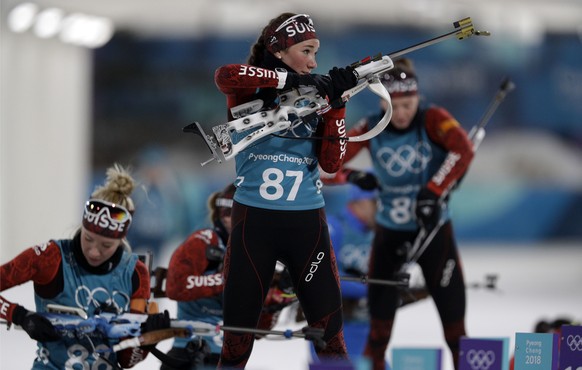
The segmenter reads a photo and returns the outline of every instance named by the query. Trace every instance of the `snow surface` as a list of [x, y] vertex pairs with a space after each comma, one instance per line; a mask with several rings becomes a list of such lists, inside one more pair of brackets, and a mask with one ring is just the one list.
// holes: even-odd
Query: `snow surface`
[[[510, 341], [510, 355], [513, 351], [515, 332], [531, 332], [536, 322], [542, 319], [553, 320], [559, 316], [567, 316], [578, 321], [582, 320], [582, 245], [564, 245], [474, 245], [464, 246], [460, 249], [467, 283], [483, 283], [487, 274], [499, 275], [497, 290], [468, 288], [467, 327], [468, 334], [473, 337], [508, 337]], [[431, 299], [427, 299], [401, 308], [398, 313], [387, 357], [391, 358], [391, 347], [443, 347], [443, 370], [453, 370], [452, 361], [446, 348], [436, 310]], [[310, 357], [307, 343], [302, 339], [285, 340], [256, 340], [247, 370], [309, 370]], [[0, 370], [30, 369], [35, 350], [35, 344], [23, 331], [17, 330], [6, 331], [2, 326], [0, 337]], [[29, 309], [34, 307], [32, 284], [28, 283], [2, 293], [6, 299], [25, 305]], [[298, 329], [302, 324], [297, 324], [285, 312], [275, 330]], [[143, 363], [133, 369], [159, 369], [160, 362], [151, 354]], [[166, 299], [159, 300], [161, 308], [168, 308], [174, 317], [175, 304]], [[167, 350], [171, 345], [171, 339], [158, 344], [158, 349]]]

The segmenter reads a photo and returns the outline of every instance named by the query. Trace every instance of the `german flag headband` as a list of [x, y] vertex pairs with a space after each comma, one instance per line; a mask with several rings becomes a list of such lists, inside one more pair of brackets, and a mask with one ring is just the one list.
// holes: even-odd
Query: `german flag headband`
[[265, 32], [266, 47], [272, 54], [286, 49], [291, 46], [309, 39], [317, 39], [317, 37], [313, 22], [309, 15], [305, 14], [298, 14], [289, 18], [279, 25], [273, 25]]

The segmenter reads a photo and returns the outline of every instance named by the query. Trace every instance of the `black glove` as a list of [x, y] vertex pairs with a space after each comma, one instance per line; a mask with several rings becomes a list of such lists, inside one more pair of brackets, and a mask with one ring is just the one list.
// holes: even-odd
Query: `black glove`
[[46, 342], [57, 341], [61, 339], [61, 335], [55, 328], [47, 318], [35, 312], [30, 311], [19, 305], [14, 308], [12, 316], [12, 322], [17, 325], [21, 326], [32, 339], [41, 342]]
[[417, 198], [415, 212], [417, 220], [420, 226], [429, 229], [435, 227], [439, 222], [441, 214], [441, 206], [439, 202], [439, 198], [440, 197], [424, 186], [418, 193]]
[[341, 68], [335, 67], [329, 71], [329, 75], [332, 81], [333, 90], [331, 94], [328, 95], [330, 101], [335, 108], [343, 107], [346, 103], [340, 100], [343, 93], [345, 91], [352, 88], [357, 85], [358, 80], [354, 72], [354, 70], [350, 65], [345, 68]]
[[347, 181], [355, 185], [364, 190], [368, 190], [369, 191], [374, 190], [379, 188], [379, 182], [374, 174], [363, 171], [352, 170], [347, 176]]
[[169, 312], [165, 309], [163, 313], [158, 313], [149, 315], [144, 323], [142, 323], [141, 328], [142, 333], [165, 329], [170, 328], [171, 321], [170, 319]]
[[291, 72], [288, 72], [285, 84], [282, 90], [287, 90], [291, 88], [294, 88], [311, 86], [315, 87], [320, 95], [325, 98], [327, 96], [333, 93], [333, 87], [331, 78], [328, 76], [313, 74], [299, 74]]

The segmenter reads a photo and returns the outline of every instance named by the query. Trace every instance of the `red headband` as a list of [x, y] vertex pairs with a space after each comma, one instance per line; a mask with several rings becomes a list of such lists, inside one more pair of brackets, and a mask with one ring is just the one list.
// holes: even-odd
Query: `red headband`
[[287, 19], [283, 23], [276, 27], [273, 25], [266, 31], [265, 36], [267, 50], [274, 54], [279, 51], [286, 49], [291, 46], [306, 40], [317, 38], [313, 22], [309, 15], [305, 14], [297, 14]]
[[131, 213], [123, 206], [102, 200], [96, 199], [92, 199], [86, 202], [83, 215], [83, 227], [90, 231], [105, 237], [117, 239], [121, 239], [125, 237], [131, 223], [132, 219]]
[[386, 88], [389, 93], [391, 97], [409, 96], [418, 94], [418, 82], [416, 76], [412, 73], [407, 73], [398, 69], [394, 69], [387, 73], [382, 76], [382, 82]]

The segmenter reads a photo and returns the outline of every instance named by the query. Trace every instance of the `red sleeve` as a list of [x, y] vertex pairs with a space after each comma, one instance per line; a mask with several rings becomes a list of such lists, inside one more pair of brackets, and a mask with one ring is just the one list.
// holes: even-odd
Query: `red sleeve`
[[[38, 284], [45, 285], [52, 281], [58, 273], [61, 263], [61, 254], [58, 246], [55, 242], [51, 241], [47, 243], [29, 248], [7, 263], [2, 265], [0, 269], [0, 292], [15, 286], [31, 281]], [[12, 313], [17, 304], [8, 301], [0, 296], [0, 317], [12, 323]]]
[[187, 301], [214, 296], [221, 293], [224, 287], [223, 274], [220, 272], [208, 275], [203, 275], [208, 266], [208, 261], [206, 257], [206, 249], [208, 245], [218, 245], [218, 236], [209, 229], [205, 229], [196, 232], [189, 236], [187, 240], [177, 248], [171, 258], [168, 269], [166, 280], [166, 294], [168, 298], [179, 301]]
[[451, 114], [444, 109], [435, 107], [428, 110], [426, 114], [426, 129], [430, 139], [448, 151], [448, 155], [439, 169], [431, 179], [427, 185], [429, 189], [439, 196], [456, 181], [460, 179], [469, 167], [474, 155], [473, 146], [466, 133], [457, 120], [452, 117]]
[[278, 75], [275, 71], [259, 67], [243, 64], [230, 64], [218, 68], [215, 72], [215, 82], [220, 91], [224, 93], [229, 93], [235, 90], [246, 89], [269, 88], [276, 88], [279, 84], [279, 79]]
[[12, 323], [12, 319], [13, 311], [17, 305], [16, 303], [13, 303], [5, 299], [4, 297], [0, 296], [0, 319], [8, 321], [10, 323]]
[[[357, 142], [350, 142], [348, 141], [345, 147], [345, 153], [341, 164], [339, 170], [329, 172], [322, 168], [323, 171], [320, 171], [320, 177], [324, 184], [329, 185], [339, 185], [347, 183], [347, 175], [353, 170], [342, 167], [356, 156], [361, 149], [368, 148], [369, 141]], [[348, 131], [347, 136], [358, 136], [367, 132], [367, 120], [363, 120], [355, 126], [355, 127]]]
[[244, 64], [230, 64], [218, 68], [215, 72], [215, 83], [219, 90], [227, 96], [227, 105], [229, 109], [228, 113], [228, 119], [233, 120], [230, 110], [230, 108], [240, 105], [249, 101], [252, 95], [256, 92], [257, 88], [275, 88], [279, 85], [279, 81], [277, 73], [271, 70]]
[[139, 284], [137, 288], [132, 295], [131, 299], [143, 299], [148, 300], [150, 297], [150, 277], [149, 272], [145, 264], [139, 259], [135, 267], [135, 272], [138, 276], [139, 280]]
[[28, 248], [12, 260], [7, 263], [2, 265], [0, 269], [0, 291], [2, 291], [29, 281], [42, 285], [46, 285], [53, 280], [59, 270], [61, 262], [61, 255], [59, 247], [54, 241]]
[[323, 139], [318, 146], [317, 155], [320, 166], [326, 173], [333, 173], [339, 170], [344, 160], [347, 141], [334, 138], [342, 138], [346, 137], [345, 117], [345, 108], [339, 109], [331, 109], [323, 115], [323, 121], [319, 126], [316, 135], [323, 137], [332, 139]]

